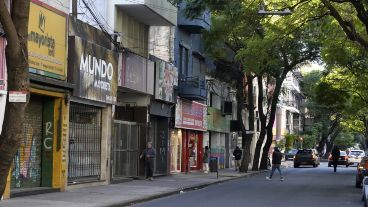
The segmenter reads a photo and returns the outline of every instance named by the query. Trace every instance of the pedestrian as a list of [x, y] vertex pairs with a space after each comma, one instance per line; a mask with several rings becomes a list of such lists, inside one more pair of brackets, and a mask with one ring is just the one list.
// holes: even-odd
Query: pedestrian
[[283, 175], [282, 177], [281, 166], [282, 154], [278, 148], [279, 147], [275, 147], [272, 156], [272, 169], [271, 173], [269, 177], [266, 177], [267, 180], [271, 180], [274, 173], [276, 169], [277, 169], [280, 175], [280, 181], [283, 181], [284, 179]]
[[203, 167], [204, 173], [208, 173], [209, 171], [209, 147], [207, 146], [205, 146], [203, 157]]
[[235, 158], [235, 171], [239, 170], [240, 171], [241, 162], [242, 152], [241, 150], [237, 145], [235, 149], [233, 152], [233, 154]]
[[140, 156], [141, 159], [144, 158], [145, 163], [146, 179], [150, 180], [151, 182], [153, 179], [154, 161], [156, 153], [154, 148], [152, 147], [152, 143], [148, 141], [146, 149], [145, 148], [143, 152]]
[[334, 171], [336, 174], [338, 162], [340, 155], [340, 150], [338, 146], [335, 146], [333, 149], [331, 154], [333, 163]]

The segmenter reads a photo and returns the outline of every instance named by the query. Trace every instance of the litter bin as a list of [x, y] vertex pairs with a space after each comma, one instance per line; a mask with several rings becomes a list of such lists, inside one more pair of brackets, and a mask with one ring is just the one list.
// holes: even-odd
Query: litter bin
[[218, 172], [218, 158], [216, 157], [210, 157], [209, 168], [210, 168], [210, 172]]

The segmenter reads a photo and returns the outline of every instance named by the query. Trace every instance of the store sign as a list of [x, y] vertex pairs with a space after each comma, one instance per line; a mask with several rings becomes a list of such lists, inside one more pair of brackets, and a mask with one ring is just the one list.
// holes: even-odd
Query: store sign
[[208, 118], [207, 116], [208, 124], [208, 130], [217, 132], [228, 133], [230, 130], [230, 120], [225, 116], [223, 116], [221, 110], [212, 107], [208, 107]]
[[27, 91], [9, 91], [9, 102], [18, 103], [26, 103], [27, 101]]
[[68, 77], [69, 81], [74, 83], [78, 86], [74, 91], [73, 95], [92, 100], [108, 103], [116, 103], [117, 82], [118, 54], [112, 51], [82, 39], [74, 36], [69, 38], [69, 68]]
[[30, 6], [28, 33], [28, 46], [29, 70], [31, 73], [35, 73], [46, 76], [59, 79], [65, 79], [66, 65], [66, 28], [67, 18], [65, 13], [52, 9], [48, 6], [44, 7], [31, 1]]
[[178, 69], [174, 66], [173, 65], [163, 61], [160, 60], [156, 62], [156, 85], [155, 98], [161, 100], [169, 102], [174, 102], [174, 86], [178, 86]]
[[191, 101], [186, 100], [179, 97], [177, 99], [176, 109], [175, 120], [175, 128], [193, 129], [191, 130], [207, 131], [207, 106], [203, 104]]
[[121, 77], [119, 81], [119, 86], [125, 87], [131, 89], [145, 93], [153, 95], [154, 91], [153, 90], [154, 86], [153, 82], [154, 78], [154, 62], [149, 60], [145, 58], [130, 52], [122, 53], [122, 66]]

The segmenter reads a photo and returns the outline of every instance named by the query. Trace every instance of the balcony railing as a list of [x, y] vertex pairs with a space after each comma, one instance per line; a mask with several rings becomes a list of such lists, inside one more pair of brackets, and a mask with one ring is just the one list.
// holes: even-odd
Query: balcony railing
[[204, 77], [197, 76], [191, 77], [193, 76], [187, 77], [183, 75], [179, 75], [179, 96], [190, 100], [198, 100], [205, 101], [207, 96], [206, 82]]

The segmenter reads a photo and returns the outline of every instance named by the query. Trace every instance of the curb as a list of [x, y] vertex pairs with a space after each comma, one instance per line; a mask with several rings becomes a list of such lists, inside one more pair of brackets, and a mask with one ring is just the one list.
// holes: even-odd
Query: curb
[[136, 204], [145, 202], [153, 200], [160, 198], [167, 197], [172, 195], [179, 194], [184, 191], [184, 192], [188, 192], [205, 188], [209, 186], [226, 182], [238, 179], [251, 177], [259, 175], [263, 173], [267, 172], [267, 170], [262, 170], [264, 171], [258, 171], [250, 174], [246, 174], [241, 176], [235, 177], [229, 177], [231, 178], [216, 181], [187, 187], [181, 189], [177, 189], [170, 191], [161, 193], [154, 195], [149, 196], [139, 199], [134, 199], [126, 201], [119, 203], [107, 205], [109, 207], [114, 207], [131, 206]]

